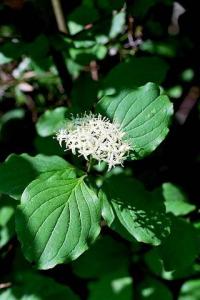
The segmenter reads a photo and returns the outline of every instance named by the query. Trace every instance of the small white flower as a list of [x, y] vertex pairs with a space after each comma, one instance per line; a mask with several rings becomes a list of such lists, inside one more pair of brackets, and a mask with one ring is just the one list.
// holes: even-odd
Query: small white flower
[[71, 150], [73, 154], [78, 154], [83, 156], [87, 161], [91, 157], [95, 159], [100, 162], [105, 161], [108, 165], [108, 170], [117, 165], [122, 165], [128, 154], [131, 148], [128, 142], [123, 140], [125, 132], [121, 131], [117, 123], [113, 123], [108, 119], [99, 114], [95, 115], [91, 113], [87, 114], [85, 113], [82, 117], [78, 116], [75, 119], [73, 116], [71, 122], [66, 125], [65, 128], [62, 128], [57, 132], [56, 137], [60, 145], [64, 142], [67, 150]]

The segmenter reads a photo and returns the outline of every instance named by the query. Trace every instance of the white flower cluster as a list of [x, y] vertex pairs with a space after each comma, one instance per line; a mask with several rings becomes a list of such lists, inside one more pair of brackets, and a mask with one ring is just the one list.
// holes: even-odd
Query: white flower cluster
[[91, 157], [99, 161], [105, 161], [108, 165], [108, 170], [117, 165], [122, 165], [127, 156], [128, 153], [131, 149], [129, 143], [123, 140], [125, 133], [120, 130], [119, 126], [115, 123], [111, 123], [111, 121], [105, 117], [99, 114], [97, 115], [91, 114], [93, 113], [87, 114], [86, 113], [81, 117], [77, 116], [76, 118], [72, 118], [71, 122], [66, 125], [65, 128], [61, 128], [57, 133], [56, 137], [62, 147], [62, 142], [64, 142], [67, 150], [71, 150], [73, 154], [77, 153], [83, 156], [87, 161]]

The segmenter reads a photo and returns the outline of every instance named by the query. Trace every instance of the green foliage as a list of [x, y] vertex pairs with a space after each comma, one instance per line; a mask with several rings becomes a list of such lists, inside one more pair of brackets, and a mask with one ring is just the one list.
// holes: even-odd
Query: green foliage
[[38, 153], [40, 153], [48, 156], [57, 155], [61, 156], [63, 155], [63, 151], [59, 144], [56, 144], [52, 136], [46, 137], [45, 138], [43, 137], [37, 136], [34, 141], [34, 145]]
[[[180, 272], [184, 275], [184, 271], [191, 267], [198, 255], [199, 251], [199, 244], [198, 240], [199, 233], [193, 226], [193, 225], [185, 221], [185, 220], [173, 217], [171, 220], [171, 233], [162, 244], [158, 247], [152, 250], [146, 254], [146, 261], [150, 268], [156, 273], [162, 273], [162, 265], [165, 271], [174, 271], [173, 275], [176, 279], [176, 271], [179, 278]], [[162, 262], [161, 264], [158, 262]]]
[[152, 278], [148, 278], [148, 277], [139, 285], [138, 290], [138, 299], [141, 300], [145, 299], [152, 300], [159, 300], [161, 299], [166, 300], [172, 300], [173, 298], [173, 297], [169, 289], [164, 284], [159, 281]]
[[124, 31], [125, 25], [125, 19], [126, 15], [124, 11], [122, 11], [120, 12], [116, 14], [115, 13], [112, 20], [111, 29], [110, 27], [109, 37], [112, 39], [116, 38], [118, 34], [119, 34]]
[[65, 122], [67, 109], [64, 107], [59, 107], [53, 110], [48, 110], [42, 115], [40, 117], [36, 125], [36, 127], [38, 134], [42, 137], [46, 137], [55, 134], [57, 130], [61, 128]]
[[[110, 210], [112, 210], [115, 216], [120, 222], [137, 241], [151, 244], [156, 245], [160, 244], [163, 238], [165, 238], [169, 233], [170, 224], [167, 215], [165, 214], [165, 210], [163, 201], [162, 196], [155, 192], [151, 193], [145, 190], [141, 183], [135, 180], [119, 175], [120, 176], [113, 176], [105, 182], [105, 193], [107, 194], [108, 200], [110, 203], [107, 214], [110, 214]], [[108, 208], [103, 208], [106, 210]]]
[[[70, 165], [61, 158], [56, 156], [50, 157], [45, 156], [40, 154], [34, 157], [29, 156], [28, 154], [24, 154], [18, 155], [13, 154], [8, 157], [4, 163], [0, 165], [0, 192], [8, 195], [16, 199], [20, 198], [23, 191], [27, 185], [41, 174], [64, 169]], [[73, 168], [69, 168], [74, 174]]]
[[188, 201], [187, 197], [182, 190], [171, 183], [164, 183], [162, 187], [163, 191], [163, 195], [165, 199], [165, 204], [167, 213], [168, 212], [170, 212], [177, 216], [181, 215], [185, 215], [195, 210], [196, 207], [188, 202]]
[[138, 0], [134, 2], [132, 9], [134, 12], [134, 13], [136, 16], [141, 18], [144, 17], [152, 6], [155, 6], [156, 3], [160, 1], [161, 0]]
[[20, 119], [18, 120], [23, 119], [25, 114], [23, 109], [16, 109], [12, 110], [6, 113], [1, 117], [0, 122], [0, 131], [2, 134], [1, 130], [2, 132], [4, 128], [8, 122], [13, 120]]
[[132, 285], [132, 278], [127, 274], [122, 272], [118, 272], [114, 273], [114, 271], [112, 274], [104, 276], [98, 281], [89, 285], [90, 293], [88, 300], [99, 300], [103, 299], [118, 300], [125, 300], [132, 299], [133, 296], [131, 287]]
[[10, 300], [41, 300], [39, 299], [48, 300], [54, 299], [57, 297], [61, 300], [68, 299], [73, 300], [77, 300], [80, 298], [76, 295], [67, 287], [57, 283], [53, 280], [49, 278], [33, 273], [26, 272], [22, 272], [15, 275], [15, 284], [10, 288], [0, 293], [0, 299], [5, 300], [9, 299]]
[[[200, 146], [197, 136], [200, 120], [198, 99], [199, 95], [199, 42], [193, 28], [199, 28], [198, 6], [181, 1], [177, 3], [170, 0], [136, 0], [132, 1], [110, 0], [54, 1], [62, 6], [58, 10], [47, 0], [41, 1], [5, 0], [0, 3], [0, 251], [0, 300], [45, 300], [49, 299], [92, 300], [200, 300], [200, 264], [199, 171]], [[183, 116], [185, 123], [178, 123]]]
[[103, 45], [99, 44], [95, 44], [95, 45], [85, 48], [86, 47], [80, 48], [76, 48], [76, 46], [69, 49], [69, 53], [72, 60], [76, 61], [81, 65], [89, 64], [89, 63], [92, 59], [96, 60], [95, 59], [101, 60], [104, 59], [107, 53], [107, 48]]
[[51, 268], [57, 264], [76, 259], [79, 256], [86, 250], [91, 242], [98, 236], [100, 229], [99, 225], [100, 217], [100, 206], [94, 192], [88, 188], [84, 182], [82, 177], [78, 179], [71, 179], [71, 168], [62, 174], [54, 174], [49, 178], [43, 177], [34, 181], [27, 187], [22, 196], [22, 203], [17, 211], [16, 222], [16, 229], [23, 248], [24, 254], [30, 261], [34, 261], [38, 268], [44, 269]]
[[162, 94], [158, 86], [152, 83], [149, 83], [144, 86], [131, 90], [123, 90], [120, 92], [111, 96], [104, 96], [98, 104], [98, 110], [103, 114], [104, 114], [118, 123], [123, 131], [126, 132], [126, 138], [134, 151], [133, 158], [141, 158], [150, 153], [161, 143], [168, 133], [168, 128], [171, 116], [173, 111], [172, 106], [167, 96]]
[[14, 202], [7, 196], [1, 196], [0, 199], [0, 248], [1, 248], [8, 243], [9, 240], [13, 237], [15, 233], [14, 226], [14, 215], [16, 206]]
[[181, 288], [180, 295], [178, 299], [179, 300], [198, 300], [200, 296], [200, 280], [198, 279], [194, 280], [186, 281]]
[[83, 75], [78, 79], [76, 81], [73, 86], [71, 94], [71, 98], [73, 103], [73, 107], [71, 111], [80, 113], [91, 109], [97, 97], [98, 87], [98, 82], [94, 81], [88, 76]]
[[72, 35], [76, 34], [82, 30], [83, 30], [84, 26], [88, 24], [89, 23], [96, 21], [99, 17], [98, 13], [94, 6], [93, 7], [92, 3], [86, 3], [82, 6], [80, 6], [71, 13], [68, 17], [68, 24], [69, 30]]
[[[124, 271], [128, 271], [129, 261], [129, 257], [128, 249], [123, 243], [116, 241], [108, 236], [98, 239], [94, 245], [93, 244], [91, 248], [72, 264], [73, 271], [81, 278], [100, 278], [107, 274], [114, 272]], [[106, 256], [107, 260], [104, 260]], [[120, 261], [120, 264], [117, 263]], [[87, 266], [90, 265], [90, 268]], [[108, 263], [109, 260], [109, 265]]]
[[33, 59], [33, 61], [37, 62], [44, 58], [46, 55], [49, 49], [48, 40], [45, 35], [40, 35], [32, 42], [27, 43], [25, 42], [18, 41], [5, 43], [1, 48], [0, 59], [0, 65], [3, 64], [8, 63], [15, 59], [20, 59], [23, 54], [25, 54]]
[[105, 94], [111, 93], [110, 91], [119, 93], [123, 90], [129, 89], [131, 90], [135, 87], [145, 84], [150, 81], [159, 84], [161, 84], [165, 78], [167, 72], [169, 67], [167, 63], [163, 60], [157, 57], [129, 57], [126, 61], [119, 64], [111, 70], [109, 74], [105, 78], [103, 82], [103, 90]]

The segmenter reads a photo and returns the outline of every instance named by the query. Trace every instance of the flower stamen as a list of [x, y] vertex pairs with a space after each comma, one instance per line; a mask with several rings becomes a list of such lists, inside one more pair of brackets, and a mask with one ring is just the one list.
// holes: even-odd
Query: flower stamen
[[77, 154], [84, 157], [87, 161], [91, 157], [95, 159], [100, 162], [103, 161], [108, 163], [108, 170], [117, 165], [123, 165], [124, 160], [126, 159], [131, 148], [129, 143], [123, 139], [126, 133], [121, 130], [116, 122], [112, 123], [109, 119], [99, 114], [95, 115], [91, 113], [87, 114], [85, 113], [82, 117], [78, 115], [72, 118], [71, 122], [67, 124], [65, 128], [62, 128], [57, 132], [56, 137], [61, 147], [63, 142], [65, 143], [66, 150], [71, 150], [73, 154]]

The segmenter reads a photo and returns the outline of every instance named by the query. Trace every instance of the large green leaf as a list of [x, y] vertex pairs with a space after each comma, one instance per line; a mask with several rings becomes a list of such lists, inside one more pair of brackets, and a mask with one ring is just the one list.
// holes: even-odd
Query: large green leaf
[[100, 300], [104, 299], [115, 300], [127, 300], [134, 299], [133, 296], [133, 292], [132, 287], [133, 281], [131, 277], [128, 273], [129, 272], [114, 272], [110, 274], [107, 274], [99, 280], [94, 282], [89, 283], [89, 295], [88, 300]]
[[135, 153], [135, 158], [140, 158], [150, 153], [163, 141], [167, 134], [170, 118], [173, 112], [172, 104], [171, 103], [166, 95], [161, 94], [159, 87], [153, 83], [148, 83], [145, 85], [135, 89], [127, 90], [123, 90], [120, 92], [111, 96], [105, 96], [98, 102], [97, 109], [102, 114], [107, 116], [118, 123], [123, 131], [126, 132], [124, 139], [128, 140]]
[[61, 128], [64, 124], [66, 116], [67, 108], [63, 107], [59, 107], [53, 110], [47, 110], [44, 114], [40, 116], [36, 125], [36, 127], [37, 131], [40, 136], [45, 137], [55, 134], [57, 130]]
[[189, 276], [193, 276], [199, 273], [199, 265], [197, 264], [192, 264], [188, 267], [182, 269], [178, 269], [170, 271], [167, 271], [165, 268], [162, 257], [159, 256], [157, 252], [152, 250], [153, 251], [150, 251], [145, 254], [145, 261], [147, 264], [151, 272], [157, 276], [166, 280], [174, 280], [186, 278]]
[[182, 286], [180, 290], [180, 294], [178, 298], [178, 300], [199, 300], [200, 298], [200, 279], [195, 279], [187, 281], [186, 281]]
[[116, 65], [108, 74], [105, 78], [103, 82], [102, 89], [103, 94], [106, 94], [111, 91], [119, 93], [123, 89], [132, 89], [139, 86], [143, 85], [147, 82], [154, 82], [160, 85], [164, 80], [169, 67], [165, 61], [157, 57], [132, 57], [126, 61]]
[[73, 178], [76, 177], [75, 170], [71, 165], [61, 158], [57, 156], [51, 156], [39, 155], [32, 157], [27, 154], [23, 154], [19, 155], [12, 154], [7, 158], [5, 162], [0, 165], [0, 192], [6, 194], [7, 194], [16, 199], [20, 198], [23, 191], [28, 184], [42, 173], [50, 172], [60, 170], [67, 169], [69, 172], [69, 177]]
[[[98, 278], [115, 271], [128, 271], [129, 263], [129, 249], [124, 244], [119, 241], [117, 241], [112, 238], [108, 236], [103, 236], [97, 240], [91, 248], [75, 261], [72, 263], [72, 267], [75, 274], [82, 278]], [[87, 266], [90, 265], [90, 268]], [[120, 260], [120, 265], [119, 263]]]
[[130, 241], [131, 242], [137, 243], [135, 239], [126, 229], [119, 221], [118, 218], [116, 218], [112, 207], [106, 195], [101, 188], [98, 195], [101, 200], [101, 207], [102, 205], [101, 213], [104, 220], [109, 227], [110, 227], [122, 237], [126, 240]]
[[166, 270], [177, 270], [186, 268], [192, 265], [197, 257], [199, 252], [198, 239], [198, 233], [191, 223], [184, 221], [186, 220], [179, 219], [174, 217], [171, 221], [172, 221], [171, 233], [161, 245], [157, 249], [159, 255], [162, 259]]
[[174, 271], [174, 275], [180, 277], [181, 273], [185, 275], [192, 271], [187, 268], [191, 268], [193, 264], [198, 255], [199, 251], [198, 238], [199, 234], [192, 224], [176, 217], [171, 217], [171, 233], [163, 242], [159, 247], [153, 249], [148, 253], [146, 255], [145, 259], [150, 268], [156, 273], [160, 273], [161, 269], [159, 262], [162, 262], [162, 267], [163, 265], [165, 271]]
[[170, 291], [167, 287], [166, 285], [165, 285], [161, 282], [155, 279], [148, 277], [147, 278], [138, 285], [140, 286], [137, 286], [138, 292], [138, 300], [172, 300], [173, 298], [173, 297]]
[[35, 180], [27, 187], [22, 196], [22, 203], [17, 211], [16, 220], [16, 227], [17, 233], [22, 245], [23, 252], [27, 259], [35, 263], [38, 268], [45, 269], [51, 268], [57, 264], [76, 259], [79, 256], [87, 249], [89, 245], [98, 235], [100, 231], [100, 202], [93, 191], [89, 189], [83, 180], [84, 176], [78, 179], [64, 179], [56, 175], [49, 179], [41, 178]]
[[7, 289], [0, 292], [0, 300], [55, 300], [56, 298], [60, 300], [67, 300], [65, 299], [73, 300], [77, 300], [80, 298], [68, 287], [60, 284], [56, 282], [52, 279], [38, 274], [27, 272], [22, 272], [15, 274], [15, 278], [14, 282], [11, 287]]
[[162, 185], [163, 195], [165, 199], [165, 204], [167, 212], [171, 212], [175, 215], [177, 216], [181, 215], [185, 215], [191, 212], [196, 209], [195, 205], [188, 203], [188, 200], [186, 194], [177, 186], [171, 183], [165, 183]]
[[14, 215], [16, 204], [16, 202], [12, 199], [5, 195], [0, 195], [0, 248], [4, 246], [13, 236], [15, 232], [14, 221]]
[[150, 192], [146, 191], [143, 185], [139, 182], [130, 178], [123, 176], [113, 176], [108, 179], [107, 180], [104, 186], [104, 191], [107, 196], [110, 203], [112, 209], [120, 223], [124, 226], [127, 230], [137, 241], [151, 244], [156, 245], [160, 244], [163, 239], [169, 234], [170, 226], [169, 219], [165, 212], [165, 209], [162, 197], [158, 192]]

